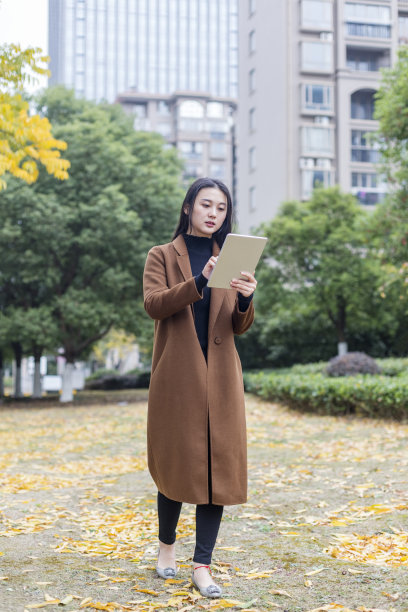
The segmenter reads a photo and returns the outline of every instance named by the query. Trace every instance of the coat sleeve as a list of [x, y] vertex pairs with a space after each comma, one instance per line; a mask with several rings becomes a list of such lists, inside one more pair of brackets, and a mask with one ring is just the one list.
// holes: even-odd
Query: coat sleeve
[[160, 247], [153, 247], [149, 252], [146, 260], [143, 279], [144, 303], [145, 310], [152, 319], [161, 320], [171, 316], [184, 308], [201, 299], [203, 295], [198, 292], [194, 277], [179, 283], [169, 289], [167, 282], [166, 267], [164, 256]]
[[254, 305], [252, 300], [249, 306], [245, 312], [240, 312], [239, 307], [238, 298], [237, 298], [232, 316], [233, 330], [236, 335], [240, 335], [247, 331], [251, 326], [253, 322], [254, 318]]

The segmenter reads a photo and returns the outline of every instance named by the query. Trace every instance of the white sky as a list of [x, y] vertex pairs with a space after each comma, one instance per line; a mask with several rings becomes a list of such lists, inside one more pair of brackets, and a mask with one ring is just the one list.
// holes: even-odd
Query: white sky
[[[48, 0], [0, 0], [0, 44], [9, 43], [19, 43], [23, 48], [32, 47], [41, 47], [46, 55], [48, 52]], [[45, 77], [36, 87], [30, 89], [35, 89], [46, 85]]]

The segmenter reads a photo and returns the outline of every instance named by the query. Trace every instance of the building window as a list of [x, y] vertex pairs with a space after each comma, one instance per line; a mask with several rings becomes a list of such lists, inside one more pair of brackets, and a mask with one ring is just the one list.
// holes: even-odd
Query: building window
[[147, 105], [145, 104], [141, 104], [135, 103], [132, 107], [133, 114], [138, 118], [140, 119], [148, 117], [147, 116]]
[[178, 147], [182, 154], [184, 158], [189, 159], [199, 159], [202, 157], [203, 149], [203, 143], [196, 141], [181, 141], [178, 143]]
[[226, 177], [225, 173], [226, 167], [225, 169], [225, 164], [217, 163], [211, 163], [210, 166], [210, 173], [211, 177], [216, 178], [221, 180], [225, 180]]
[[308, 84], [304, 84], [303, 88], [302, 105], [304, 110], [317, 111], [333, 111], [333, 90], [332, 86]]
[[249, 170], [251, 171], [255, 170], [256, 166], [256, 149], [255, 147], [251, 147], [249, 150]]
[[391, 38], [391, 27], [387, 25], [359, 24], [360, 23], [347, 23], [347, 34], [351, 36], [363, 37], [378, 38], [388, 39]]
[[216, 141], [212, 141], [210, 147], [210, 154], [212, 158], [225, 158], [227, 154], [227, 146], [225, 142]]
[[387, 194], [385, 191], [372, 191], [364, 189], [353, 189], [352, 191], [358, 200], [361, 205], [368, 205], [372, 206], [377, 204], [383, 201]]
[[333, 129], [325, 127], [310, 126], [302, 128], [302, 155], [309, 156], [313, 156], [322, 157], [334, 155], [334, 148]]
[[351, 119], [372, 120], [374, 119], [375, 100], [375, 92], [372, 90], [359, 90], [351, 95]]
[[352, 70], [357, 71], [379, 71], [380, 68], [389, 67], [390, 65], [390, 55], [389, 50], [379, 50], [377, 51], [358, 48], [347, 48], [347, 67]]
[[399, 30], [398, 34], [399, 38], [399, 43], [400, 45], [404, 45], [408, 44], [408, 15], [399, 15]]
[[250, 212], [254, 212], [256, 209], [256, 189], [254, 186], [249, 188], [249, 208]]
[[309, 199], [312, 195], [315, 188], [320, 186], [327, 187], [331, 186], [332, 180], [332, 174], [330, 170], [319, 169], [308, 169], [302, 170], [302, 199], [305, 200]]
[[256, 48], [256, 45], [255, 32], [253, 29], [249, 34], [249, 52], [250, 54], [255, 52]]
[[222, 103], [220, 102], [208, 102], [206, 112], [207, 110], [207, 117], [212, 118], [223, 118], [224, 114], [224, 107]]
[[168, 102], [161, 100], [157, 102], [157, 111], [159, 115], [165, 116], [169, 116], [170, 114], [170, 106]]
[[331, 30], [333, 28], [332, 11], [332, 2], [327, 0], [303, 0], [301, 6], [301, 27], [305, 29]]
[[249, 0], [249, 14], [250, 16], [254, 14], [256, 9], [256, 0]]
[[190, 163], [186, 163], [185, 165], [184, 174], [184, 178], [187, 179], [189, 178], [194, 179], [199, 177], [203, 175], [203, 169], [201, 165], [198, 165]]
[[367, 136], [367, 132], [363, 130], [352, 130], [351, 135], [351, 161], [361, 163], [378, 163], [380, 160], [380, 153], [370, 141]]
[[200, 120], [191, 118], [184, 118], [179, 120], [179, 129], [183, 131], [196, 132], [203, 132], [204, 130], [204, 122]]
[[375, 173], [362, 173], [352, 172], [352, 187], [377, 188], [378, 179], [378, 175]]
[[202, 104], [194, 100], [188, 100], [182, 102], [179, 107], [179, 117], [198, 118], [202, 118], [204, 115], [204, 110]]
[[333, 68], [332, 47], [332, 43], [324, 41], [313, 41], [309, 42], [301, 42], [301, 70], [307, 72], [332, 72]]
[[255, 90], [256, 81], [255, 83], [256, 76], [256, 72], [255, 69], [251, 69], [249, 73], [249, 93], [253, 93]]
[[249, 131], [251, 132], [255, 131], [256, 127], [256, 112], [255, 108], [251, 108], [249, 111]]
[[345, 16], [347, 21], [354, 21], [366, 23], [381, 24], [390, 24], [391, 20], [390, 6], [365, 4], [359, 3], [345, 3]]
[[158, 133], [162, 135], [165, 138], [170, 138], [172, 134], [172, 127], [170, 123], [168, 122], [159, 122], [156, 129]]

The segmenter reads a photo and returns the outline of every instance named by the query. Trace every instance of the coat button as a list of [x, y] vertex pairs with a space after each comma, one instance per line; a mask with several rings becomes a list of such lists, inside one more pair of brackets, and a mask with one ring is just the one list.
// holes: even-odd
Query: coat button
[[215, 337], [214, 341], [217, 345], [221, 344], [222, 340], [220, 337]]

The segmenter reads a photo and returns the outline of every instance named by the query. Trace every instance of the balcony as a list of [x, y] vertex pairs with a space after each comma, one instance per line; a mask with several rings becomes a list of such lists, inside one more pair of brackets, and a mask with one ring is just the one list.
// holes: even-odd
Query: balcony
[[358, 47], [347, 47], [347, 66], [350, 70], [360, 72], [378, 72], [382, 68], [388, 68], [391, 64], [390, 49], [369, 49]]

